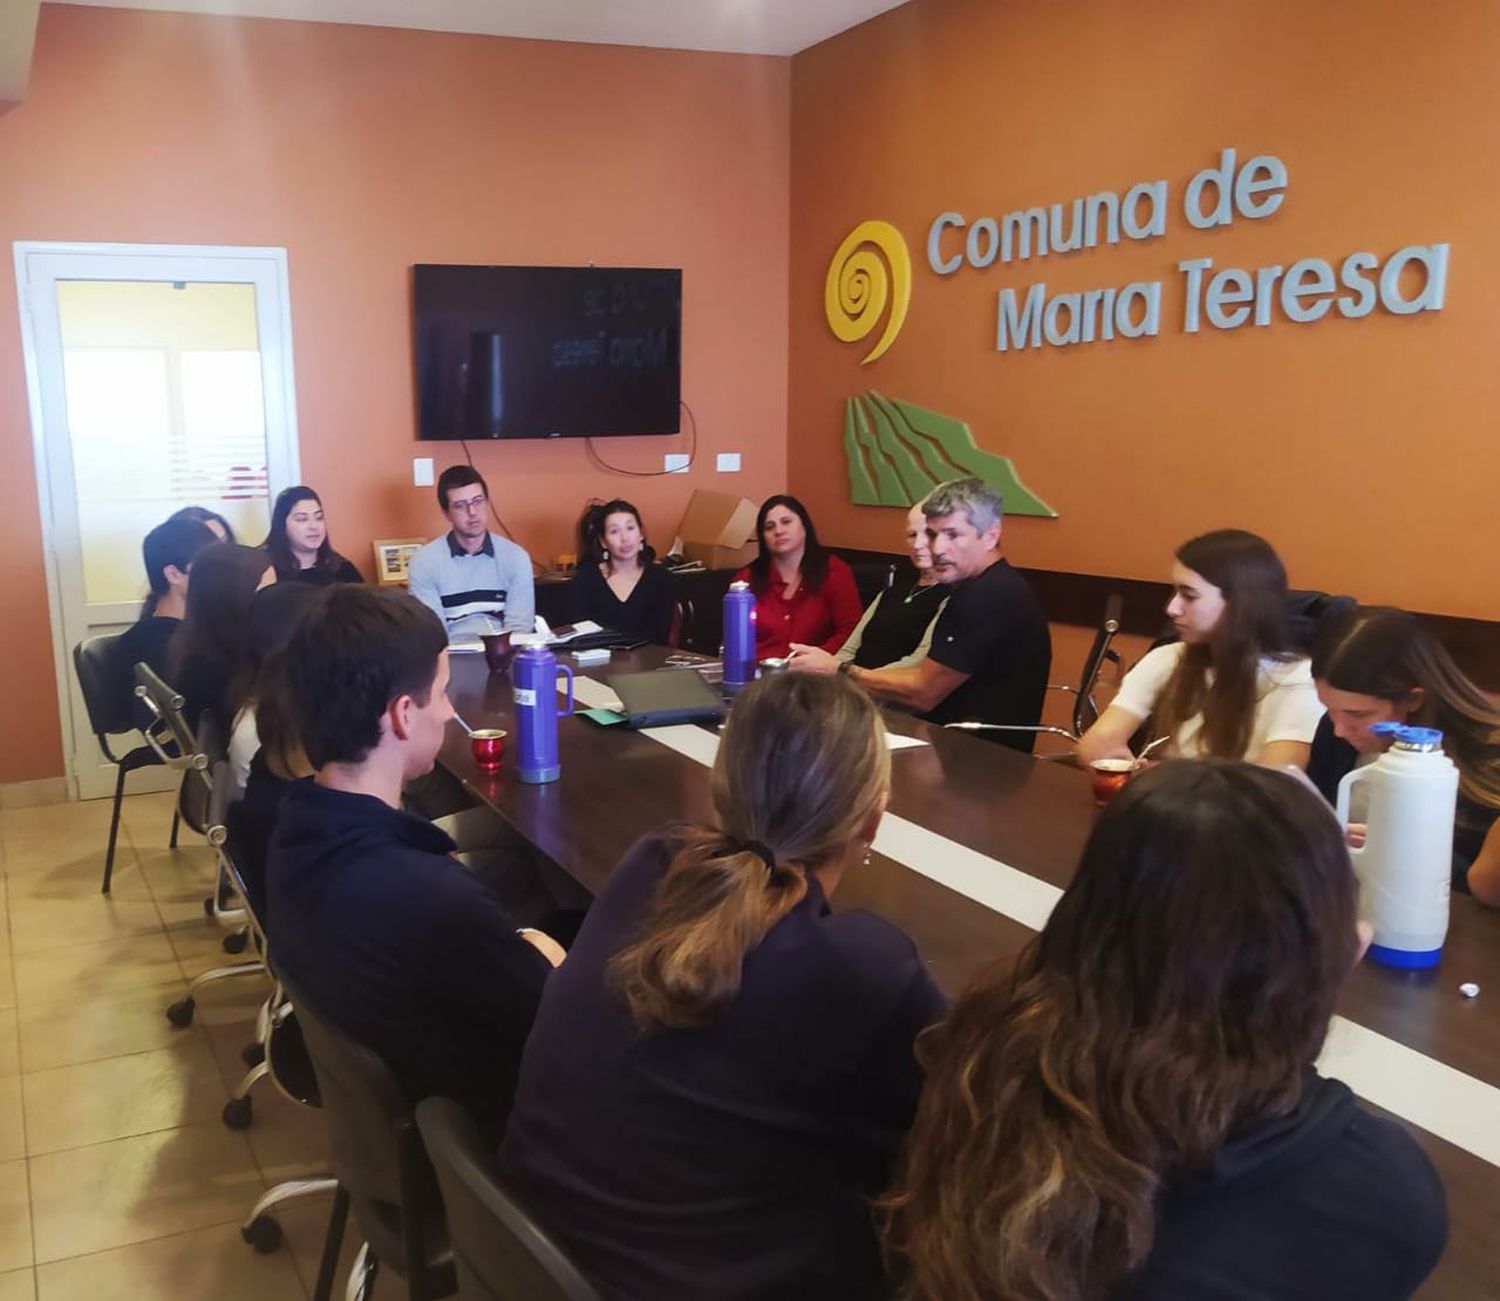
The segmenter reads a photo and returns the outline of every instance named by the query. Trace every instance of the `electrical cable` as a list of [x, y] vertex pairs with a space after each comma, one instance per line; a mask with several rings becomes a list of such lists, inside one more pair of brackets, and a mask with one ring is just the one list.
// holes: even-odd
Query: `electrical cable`
[[602, 458], [595, 447], [593, 438], [585, 438], [586, 449], [591, 460], [601, 468], [609, 472], [628, 477], [660, 477], [670, 474], [682, 473], [691, 468], [695, 461], [698, 444], [698, 428], [695, 414], [685, 401], [680, 399], [680, 405], [689, 418], [691, 437], [691, 443], [687, 466], [677, 470], [634, 471], [611, 464]]

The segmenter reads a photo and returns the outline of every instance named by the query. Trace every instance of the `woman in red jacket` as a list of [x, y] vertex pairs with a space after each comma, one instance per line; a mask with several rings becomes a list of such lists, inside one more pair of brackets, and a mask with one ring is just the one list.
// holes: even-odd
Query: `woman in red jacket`
[[735, 575], [735, 581], [747, 581], [756, 596], [757, 658], [787, 657], [792, 642], [819, 646], [830, 652], [838, 652], [862, 616], [862, 608], [850, 566], [821, 546], [806, 508], [794, 496], [776, 495], [763, 502], [757, 520], [759, 553], [755, 561]]

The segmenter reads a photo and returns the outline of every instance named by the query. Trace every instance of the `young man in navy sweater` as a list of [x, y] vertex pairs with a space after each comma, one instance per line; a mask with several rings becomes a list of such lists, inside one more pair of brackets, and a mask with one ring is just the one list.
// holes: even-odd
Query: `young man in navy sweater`
[[489, 1132], [498, 1136], [509, 1108], [521, 1055], [548, 971], [564, 954], [542, 933], [518, 929], [492, 893], [453, 859], [454, 843], [441, 829], [401, 808], [402, 786], [432, 769], [453, 709], [446, 696], [449, 673], [445, 631], [435, 615], [407, 595], [350, 585], [328, 589], [302, 620], [286, 651], [286, 701], [317, 779], [291, 790], [282, 805], [268, 863], [269, 926], [277, 967], [324, 1018], [386, 1060], [412, 1100], [443, 1093], [465, 1103]]

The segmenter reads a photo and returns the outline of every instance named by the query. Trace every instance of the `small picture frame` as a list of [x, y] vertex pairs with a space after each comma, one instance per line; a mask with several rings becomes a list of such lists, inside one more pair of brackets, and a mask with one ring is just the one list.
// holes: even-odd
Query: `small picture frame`
[[382, 586], [393, 585], [405, 585], [407, 581], [407, 569], [412, 555], [426, 544], [427, 539], [406, 539], [376, 540], [373, 544], [378, 584]]

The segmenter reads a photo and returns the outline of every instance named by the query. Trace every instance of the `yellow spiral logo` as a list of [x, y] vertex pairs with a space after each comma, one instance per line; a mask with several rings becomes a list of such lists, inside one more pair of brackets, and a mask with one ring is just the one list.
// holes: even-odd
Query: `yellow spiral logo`
[[869, 220], [858, 225], [841, 243], [829, 267], [825, 287], [825, 313], [832, 332], [843, 342], [858, 342], [872, 333], [890, 303], [883, 334], [860, 364], [869, 364], [884, 354], [898, 336], [906, 316], [911, 294], [911, 263], [902, 233], [887, 221]]

